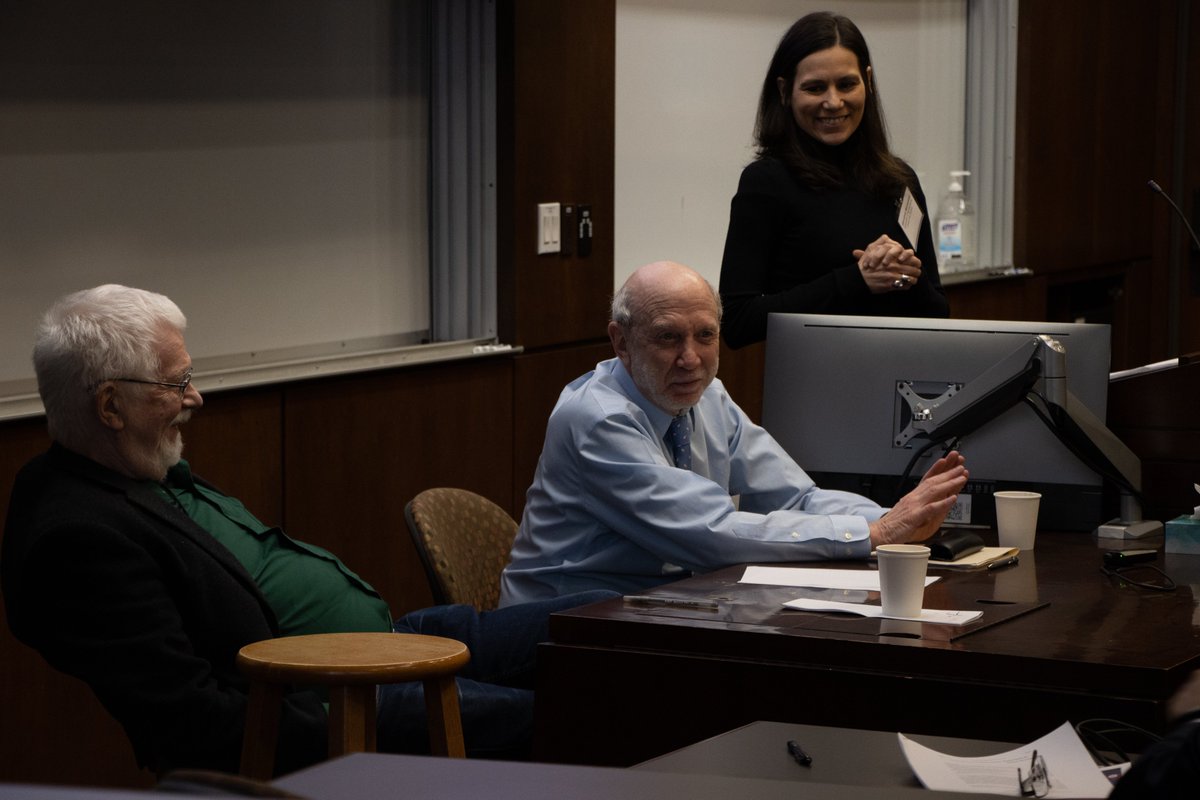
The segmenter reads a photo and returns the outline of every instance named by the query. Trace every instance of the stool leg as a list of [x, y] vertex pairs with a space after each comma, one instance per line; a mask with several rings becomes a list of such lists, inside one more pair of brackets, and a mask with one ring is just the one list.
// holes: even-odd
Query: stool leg
[[270, 780], [273, 776], [283, 689], [281, 685], [255, 681], [251, 683], [247, 707], [240, 766], [240, 775], [256, 780]]
[[372, 685], [330, 686], [329, 749], [330, 757], [356, 752], [376, 752], [376, 687]]
[[444, 676], [439, 678], [432, 678], [424, 681], [424, 691], [428, 721], [431, 751], [435, 755], [465, 758], [465, 749], [460, 711], [456, 684], [453, 676]]

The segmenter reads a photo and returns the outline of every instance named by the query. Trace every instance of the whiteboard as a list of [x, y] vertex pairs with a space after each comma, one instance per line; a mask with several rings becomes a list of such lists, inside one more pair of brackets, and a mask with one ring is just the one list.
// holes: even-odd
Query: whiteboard
[[932, 210], [937, 206], [953, 169], [962, 169], [964, 154], [966, 63], [966, 0], [864, 0], [820, 2], [777, 0], [617, 0], [616, 40], [615, 197], [614, 285], [620, 285], [637, 266], [663, 258], [686, 263], [717, 285], [731, 202], [742, 170], [753, 158], [753, 131], [758, 95], [772, 54], [788, 26], [806, 13], [826, 9], [851, 18], [867, 38], [893, 150], [916, 170]]
[[379, 0], [295, 0], [284, 5], [202, 0], [162, 3], [157, 0], [53, 0], [10, 7], [0, 15], [0, 384], [29, 382], [34, 329], [45, 307], [66, 292], [113, 281], [165, 293], [189, 316], [188, 348], [195, 359], [289, 349], [338, 350], [359, 343], [409, 342], [428, 329], [427, 46], [422, 4]]

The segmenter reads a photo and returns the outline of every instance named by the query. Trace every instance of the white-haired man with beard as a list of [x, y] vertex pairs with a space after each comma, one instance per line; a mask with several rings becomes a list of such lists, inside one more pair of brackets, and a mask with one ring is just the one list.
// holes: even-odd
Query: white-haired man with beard
[[[457, 678], [467, 754], [498, 757], [527, 755], [532, 731], [534, 647], [545, 638], [549, 613], [611, 595], [595, 594], [483, 613], [461, 604], [414, 611], [395, 621], [380, 595], [329, 552], [296, 540], [256, 519], [243, 505], [193, 474], [182, 455], [181, 426], [205, 403], [191, 379], [192, 363], [184, 342], [185, 317], [173, 301], [157, 293], [107, 284], [65, 296], [46, 313], [38, 332], [33, 359], [53, 445], [23, 468], [14, 485], [0, 560], [0, 571], [10, 627], [17, 637], [40, 651], [51, 665], [86, 682], [125, 728], [140, 764], [160, 773], [182, 767], [237, 771], [249, 688], [234, 662], [242, 645], [280, 635], [359, 631], [395, 631], [447, 636], [466, 642], [472, 659]], [[327, 713], [317, 693], [296, 689], [283, 698], [276, 773], [288, 772], [326, 757]], [[378, 711], [378, 746], [386, 751], [421, 752], [428, 747], [420, 682], [382, 686]]]

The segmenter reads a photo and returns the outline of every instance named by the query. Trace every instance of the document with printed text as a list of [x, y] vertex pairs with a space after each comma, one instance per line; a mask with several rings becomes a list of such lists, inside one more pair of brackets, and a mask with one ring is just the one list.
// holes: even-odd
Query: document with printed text
[[1095, 762], [1069, 721], [1054, 731], [1027, 745], [991, 756], [961, 757], [942, 754], [899, 734], [900, 746], [915, 775], [927, 789], [1020, 796], [1018, 769], [1028, 779], [1034, 752], [1044, 762], [1047, 790], [1045, 797], [1106, 798], [1113, 789], [1112, 782]]

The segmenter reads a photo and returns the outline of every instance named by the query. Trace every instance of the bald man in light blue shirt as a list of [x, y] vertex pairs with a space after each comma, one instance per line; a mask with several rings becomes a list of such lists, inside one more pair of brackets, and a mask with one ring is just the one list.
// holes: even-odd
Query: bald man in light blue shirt
[[[689, 575], [739, 563], [865, 558], [878, 543], [919, 541], [934, 534], [968, 478], [961, 455], [953, 452], [934, 465], [916, 488], [888, 510], [857, 494], [820, 489], [765, 430], [751, 422], [716, 379], [720, 313], [719, 299], [707, 281], [686, 266], [659, 261], [637, 270], [614, 298], [609, 333], [616, 355], [566, 387], [551, 415], [542, 454], [502, 584], [502, 606], [599, 587], [630, 594]], [[666, 433], [676, 416], [690, 429], [690, 469], [676, 467]]]

